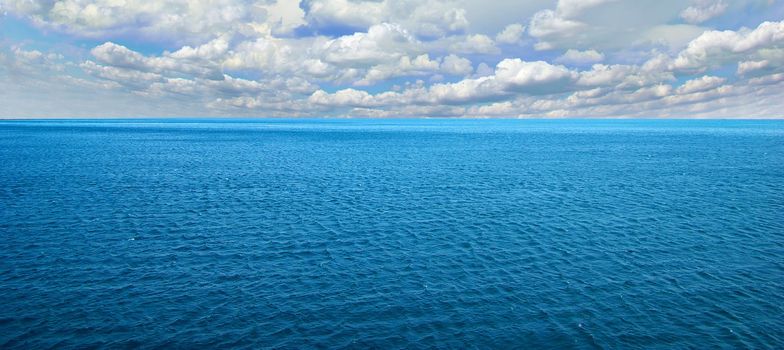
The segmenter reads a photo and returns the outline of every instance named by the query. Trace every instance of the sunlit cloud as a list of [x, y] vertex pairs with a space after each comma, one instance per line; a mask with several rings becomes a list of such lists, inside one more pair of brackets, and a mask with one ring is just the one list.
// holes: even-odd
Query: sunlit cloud
[[[567, 0], [534, 2], [523, 8], [510, 2], [432, 1], [279, 0], [159, 1], [64, 0], [60, 1], [0, 0], [3, 33], [0, 37], [0, 117], [107, 116], [213, 116], [514, 117], [781, 117], [784, 74], [784, 27], [782, 2], [746, 0], [696, 1]], [[485, 17], [495, 13], [508, 22], [494, 24]], [[504, 14], [513, 10], [520, 14], [512, 18]]]

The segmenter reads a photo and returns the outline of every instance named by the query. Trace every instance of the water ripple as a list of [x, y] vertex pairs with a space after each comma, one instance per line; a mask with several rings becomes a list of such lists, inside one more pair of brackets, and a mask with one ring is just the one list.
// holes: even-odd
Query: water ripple
[[38, 121], [0, 122], [0, 348], [110, 347], [355, 348], [782, 348], [784, 340], [784, 123], [768, 121], [323, 121], [319, 120], [191, 121], [178, 122], [144, 121]]

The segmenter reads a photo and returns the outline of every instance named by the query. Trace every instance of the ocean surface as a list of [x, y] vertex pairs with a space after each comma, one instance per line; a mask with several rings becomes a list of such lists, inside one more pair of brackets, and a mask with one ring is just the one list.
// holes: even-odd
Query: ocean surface
[[588, 120], [276, 120], [0, 121], [0, 348], [361, 348], [534, 348], [583, 349], [784, 348], [784, 121]]

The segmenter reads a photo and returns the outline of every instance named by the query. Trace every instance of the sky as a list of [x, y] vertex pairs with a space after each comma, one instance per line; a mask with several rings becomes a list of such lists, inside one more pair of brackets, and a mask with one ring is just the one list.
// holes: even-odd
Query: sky
[[0, 118], [235, 117], [436, 117], [515, 118], [784, 118], [784, 0], [493, 0], [430, 0], [157, 0], [0, 0]]

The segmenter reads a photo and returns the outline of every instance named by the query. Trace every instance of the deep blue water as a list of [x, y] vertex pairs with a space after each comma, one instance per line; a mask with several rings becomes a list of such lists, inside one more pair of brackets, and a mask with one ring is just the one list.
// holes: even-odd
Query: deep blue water
[[784, 348], [784, 121], [541, 120], [138, 120], [130, 121], [0, 121], [0, 348], [140, 347], [353, 348]]

